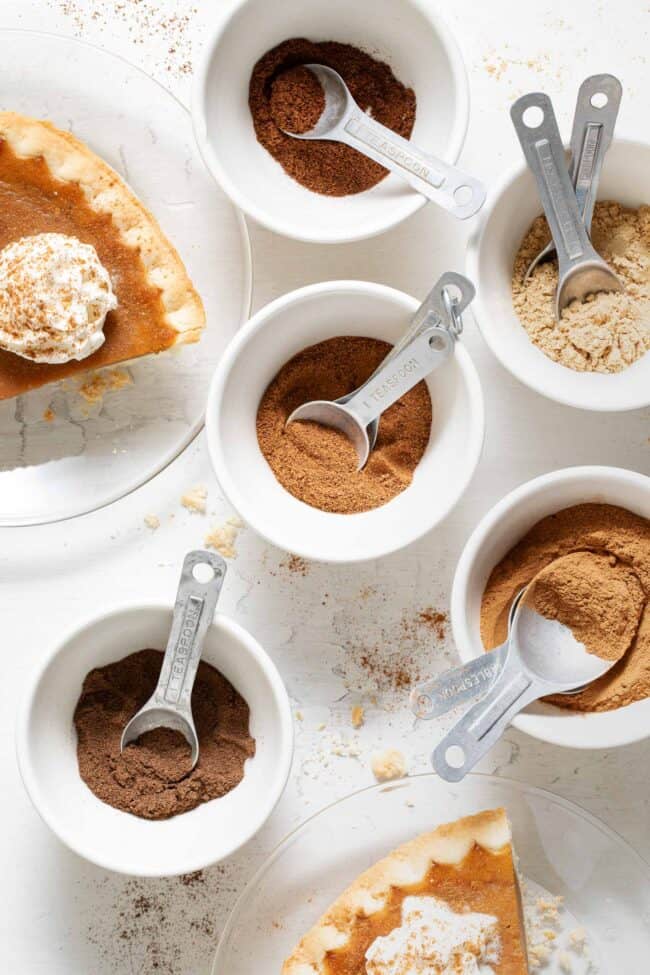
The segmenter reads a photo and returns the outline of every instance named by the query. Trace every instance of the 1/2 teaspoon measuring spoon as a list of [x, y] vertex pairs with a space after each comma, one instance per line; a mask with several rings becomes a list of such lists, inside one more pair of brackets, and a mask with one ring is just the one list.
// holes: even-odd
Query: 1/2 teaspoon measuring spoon
[[[431, 372], [442, 365], [450, 356], [460, 331], [460, 311], [468, 306], [475, 293], [474, 287], [468, 279], [461, 275], [449, 272], [440, 278], [415, 315], [405, 334], [364, 384], [354, 391], [335, 400], [314, 400], [297, 407], [289, 416], [286, 423], [311, 421], [339, 430], [347, 436], [357, 451], [358, 471], [365, 466], [377, 436], [377, 424], [381, 414]], [[460, 296], [454, 301], [449, 290], [451, 286], [457, 288]]]
[[298, 133], [282, 129], [287, 135], [304, 140], [330, 140], [345, 143], [406, 180], [416, 190], [461, 220], [471, 217], [483, 206], [487, 192], [481, 182], [420, 149], [371, 117], [361, 109], [353, 98], [343, 79], [335, 70], [320, 64], [303, 65], [316, 76], [324, 91], [325, 105], [317, 124], [305, 132]]
[[[564, 309], [573, 300], [584, 301], [588, 295], [604, 291], [621, 291], [623, 286], [617, 276], [595, 250], [585, 228], [566, 164], [564, 148], [550, 98], [545, 93], [530, 93], [519, 98], [511, 107], [511, 117], [529, 167], [535, 178], [541, 202], [550, 228], [558, 259], [558, 280], [554, 304], [555, 315], [558, 322]], [[541, 121], [530, 119], [531, 108], [541, 114]]]
[[[571, 157], [569, 171], [579, 210], [586, 232], [590, 233], [593, 214], [603, 162], [612, 140], [622, 97], [622, 84], [615, 76], [608, 74], [598, 74], [586, 78], [579, 89], [573, 123], [570, 144]], [[553, 239], [533, 258], [526, 271], [524, 281], [528, 279], [538, 265], [553, 258], [556, 252]]]
[[527, 604], [526, 590], [514, 613], [507, 643], [506, 658], [500, 672], [483, 698], [465, 714], [435, 748], [431, 759], [434, 769], [445, 780], [455, 782], [462, 780], [499, 739], [517, 714], [532, 702], [549, 695], [571, 691], [586, 685], [605, 674], [617, 661], [594, 655], [576, 639], [571, 629], [558, 620], [544, 617]]
[[207, 629], [212, 621], [225, 576], [227, 566], [225, 560], [216, 554], [198, 550], [191, 552], [185, 557], [173, 612], [172, 624], [157, 686], [150, 698], [125, 726], [121, 740], [121, 750], [147, 732], [159, 727], [169, 728], [182, 734], [190, 746], [191, 752], [189, 771], [195, 767], [199, 756], [199, 744], [192, 713], [191, 696]]

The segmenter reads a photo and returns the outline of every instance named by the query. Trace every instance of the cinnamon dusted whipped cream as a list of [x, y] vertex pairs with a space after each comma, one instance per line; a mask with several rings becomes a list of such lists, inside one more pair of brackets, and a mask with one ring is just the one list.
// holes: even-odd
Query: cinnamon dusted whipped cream
[[405, 898], [402, 904], [402, 924], [387, 935], [377, 937], [365, 954], [367, 975], [493, 975], [500, 958], [501, 951], [497, 917], [478, 913], [457, 913], [451, 910], [444, 901], [432, 896], [413, 896]]
[[94, 247], [71, 236], [55, 233], [44, 233], [22, 238], [7, 245], [0, 253], [0, 348], [37, 362], [58, 363], [83, 359], [95, 352], [104, 342], [103, 328], [106, 316], [117, 304], [109, 274], [100, 261]]

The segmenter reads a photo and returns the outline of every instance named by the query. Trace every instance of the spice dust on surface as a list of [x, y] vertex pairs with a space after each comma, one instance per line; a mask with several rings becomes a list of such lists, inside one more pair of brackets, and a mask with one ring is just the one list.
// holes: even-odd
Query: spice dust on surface
[[347, 145], [326, 140], [302, 141], [285, 134], [277, 123], [294, 132], [305, 131], [312, 126], [323, 101], [322, 89], [305, 78], [309, 72], [293, 70], [307, 63], [320, 63], [337, 71], [346, 83], [353, 97], [362, 110], [404, 138], [409, 139], [415, 122], [416, 102], [415, 92], [398, 81], [389, 66], [356, 47], [332, 41], [315, 43], [304, 38], [292, 38], [267, 51], [254, 67], [249, 85], [249, 105], [257, 139], [293, 179], [314, 192], [334, 196], [343, 196], [368, 190], [387, 176], [387, 170]]
[[84, 680], [81, 694], [74, 713], [79, 771], [84, 782], [99, 799], [118, 809], [146, 819], [165, 819], [195, 808], [202, 803], [219, 798], [232, 790], [244, 777], [246, 760], [255, 754], [255, 742], [249, 733], [249, 708], [241, 696], [219, 672], [204, 661], [200, 662], [192, 695], [192, 709], [200, 747], [198, 763], [190, 770], [190, 747], [179, 733], [166, 728], [158, 728], [146, 733], [122, 751], [120, 747], [122, 732], [128, 721], [150, 697], [157, 684], [163, 657], [159, 650], [145, 649], [90, 672]]
[[257, 413], [257, 435], [260, 448], [280, 484], [297, 499], [324, 511], [348, 514], [366, 511], [383, 505], [407, 488], [429, 441], [432, 418], [431, 398], [425, 382], [420, 382], [382, 414], [376, 444], [364, 468], [358, 472], [355, 448], [343, 433], [313, 422], [296, 422], [286, 425], [287, 418], [296, 407], [314, 399], [333, 400], [354, 390], [368, 378], [391, 348], [390, 344], [371, 338], [341, 336], [326, 340], [303, 350], [284, 365], [263, 394]]

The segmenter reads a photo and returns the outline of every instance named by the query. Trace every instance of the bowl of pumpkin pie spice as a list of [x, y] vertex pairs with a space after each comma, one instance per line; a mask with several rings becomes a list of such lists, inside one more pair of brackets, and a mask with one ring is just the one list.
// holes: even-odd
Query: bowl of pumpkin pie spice
[[650, 144], [617, 138], [612, 144], [605, 159], [592, 226], [592, 243], [621, 280], [624, 291], [591, 296], [583, 303], [573, 302], [557, 323], [552, 309], [557, 275], [557, 261], [542, 263], [526, 281], [527, 265], [549, 238], [533, 178], [526, 165], [516, 165], [492, 191], [468, 248], [467, 273], [477, 285], [477, 297], [471, 308], [484, 339], [500, 362], [520, 381], [545, 396], [560, 403], [587, 410], [616, 412], [641, 408], [650, 404]]
[[451, 597], [451, 620], [458, 652], [464, 662], [503, 644], [507, 631], [509, 609], [518, 592], [536, 580], [537, 611], [570, 627], [577, 639], [598, 656], [620, 655], [620, 660], [607, 674], [576, 694], [552, 697], [532, 705], [514, 719], [513, 726], [541, 740], [567, 747], [597, 749], [625, 745], [650, 736], [650, 478], [640, 473], [613, 467], [573, 467], [545, 474], [518, 487], [488, 511], [467, 542], [456, 569]]

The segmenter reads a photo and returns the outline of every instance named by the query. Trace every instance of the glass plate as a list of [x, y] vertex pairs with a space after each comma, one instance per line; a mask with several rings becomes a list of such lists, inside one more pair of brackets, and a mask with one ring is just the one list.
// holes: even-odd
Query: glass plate
[[[285, 839], [256, 874], [237, 903], [226, 926], [213, 964], [212, 975], [280, 975], [282, 963], [298, 940], [356, 876], [399, 844], [441, 823], [487, 808], [505, 806], [512, 824], [526, 901], [535, 906], [539, 896], [562, 896], [564, 900], [556, 928], [557, 948], [543, 970], [546, 975], [567, 971], [559, 966], [565, 949], [574, 975], [627, 973], [640, 972], [639, 960], [650, 955], [650, 867], [620, 838], [590, 814], [556, 795], [504, 778], [472, 774], [459, 786], [446, 783], [433, 774], [427, 774], [357, 792], [321, 811]], [[580, 927], [586, 932], [586, 953], [578, 952], [570, 938]], [[542, 928], [554, 927], [540, 918]], [[544, 940], [540, 932], [532, 940]]]
[[0, 525], [37, 524], [72, 517], [103, 506], [127, 494], [157, 474], [181, 452], [201, 429], [209, 380], [225, 345], [250, 312], [251, 258], [245, 222], [206, 171], [194, 142], [190, 114], [167, 90], [137, 68], [118, 57], [80, 41], [31, 31], [1, 30], [0, 107], [48, 120], [79, 137], [121, 174], [156, 217], [180, 253], [206, 306], [208, 325], [199, 343], [136, 361], [118, 369], [129, 374], [132, 384], [111, 389], [112, 372], [105, 371], [107, 390], [96, 402], [89, 402], [79, 391], [89, 376], [49, 386], [0, 404]]

